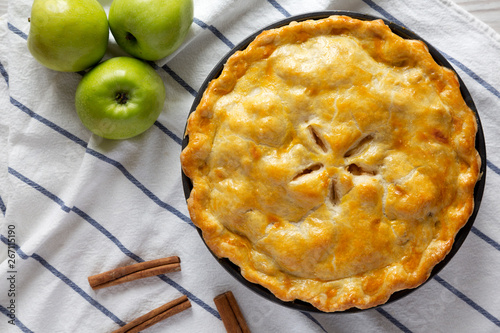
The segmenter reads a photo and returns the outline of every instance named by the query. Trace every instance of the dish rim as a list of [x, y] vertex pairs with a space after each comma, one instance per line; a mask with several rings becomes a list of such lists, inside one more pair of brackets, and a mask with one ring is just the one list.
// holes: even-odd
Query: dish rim
[[[446, 58], [431, 44], [409, 29], [387, 19], [367, 14], [352, 11], [334, 10], [326, 10], [301, 14], [279, 20], [259, 29], [245, 38], [228, 52], [218, 62], [210, 72], [201, 86], [193, 102], [187, 118], [195, 111], [209, 83], [220, 75], [228, 59], [237, 51], [245, 49], [258, 35], [264, 31], [287, 25], [294, 21], [316, 20], [326, 18], [333, 15], [340, 15], [367, 21], [381, 20], [397, 35], [406, 39], [414, 39], [424, 42], [436, 63], [453, 71], [458, 79], [461, 93], [467, 105], [474, 113], [477, 124], [475, 147], [479, 154], [481, 162], [479, 177], [474, 189], [474, 209], [466, 224], [457, 232], [453, 245], [449, 253], [439, 263], [435, 265], [426, 281], [415, 288], [402, 290], [394, 292], [385, 303], [367, 309], [351, 308], [343, 311], [329, 312], [322, 311], [316, 308], [311, 304], [301, 300], [287, 301], [280, 300], [270, 291], [264, 287], [246, 280], [241, 274], [239, 266], [235, 265], [227, 258], [220, 258], [213, 253], [204, 240], [201, 229], [197, 227], [196, 228], [203, 242], [209, 251], [223, 268], [232, 276], [242, 284], [259, 295], [272, 302], [288, 308], [311, 313], [325, 313], [330, 314], [357, 313], [385, 306], [403, 298], [422, 287], [441, 271], [451, 260], [458, 251], [467, 237], [476, 219], [483, 196], [486, 178], [486, 150], [484, 134], [477, 109], [470, 93], [461, 78]], [[186, 176], [181, 167], [181, 174], [184, 194], [187, 201], [193, 186], [191, 180]], [[184, 135], [181, 150], [182, 152], [189, 142], [189, 135]], [[187, 121], [184, 131], [186, 133]]]

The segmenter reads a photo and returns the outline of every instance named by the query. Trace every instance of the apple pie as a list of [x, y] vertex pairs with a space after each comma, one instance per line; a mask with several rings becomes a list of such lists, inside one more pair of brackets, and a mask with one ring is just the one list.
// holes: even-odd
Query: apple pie
[[181, 154], [182, 169], [193, 185], [187, 203], [192, 222], [201, 229], [205, 243], [216, 256], [227, 258], [241, 268], [242, 275], [251, 282], [262, 285], [283, 301], [302, 300], [325, 312], [342, 311], [351, 308], [366, 309], [386, 302], [394, 292], [419, 286], [427, 280], [434, 266], [445, 257], [452, 247], [456, 233], [465, 225], [474, 209], [474, 186], [480, 176], [480, 157], [475, 148], [475, 137], [478, 126], [474, 112], [467, 106], [461, 94], [459, 80], [451, 70], [437, 64], [423, 42], [400, 38], [381, 20], [366, 21], [335, 15], [327, 18], [297, 22], [262, 32], [248, 46], [229, 57], [220, 75], [209, 83], [196, 109], [189, 116], [186, 131], [189, 141]]

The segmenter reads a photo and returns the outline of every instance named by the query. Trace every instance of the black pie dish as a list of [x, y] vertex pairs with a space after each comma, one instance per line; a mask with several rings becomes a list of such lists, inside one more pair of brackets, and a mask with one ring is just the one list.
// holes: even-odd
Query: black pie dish
[[[347, 11], [321, 11], [294, 16], [278, 21], [255, 32], [243, 40], [222, 58], [210, 73], [202, 85], [193, 103], [189, 114], [195, 111], [209, 83], [220, 75], [228, 58], [237, 51], [245, 49], [261, 32], [287, 25], [291, 22], [296, 21], [314, 20], [326, 18], [332, 15], [343, 15], [362, 20], [370, 20], [382, 19], [387, 26], [396, 34], [406, 39], [422, 40], [427, 46], [430, 53], [438, 64], [454, 71], [459, 80], [461, 93], [466, 103], [473, 111], [476, 117], [478, 128], [475, 145], [481, 159], [480, 178], [474, 188], [474, 209], [465, 226], [457, 233], [453, 246], [445, 258], [434, 267], [428, 280], [416, 288], [394, 292], [386, 303], [371, 308], [377, 308], [394, 302], [406, 296], [420, 288], [442, 270], [450, 261], [462, 245], [470, 231], [477, 215], [481, 202], [485, 186], [486, 168], [486, 151], [484, 135], [479, 116], [472, 98], [464, 83], [451, 65], [441, 53], [423, 39], [413, 32], [402, 26], [388, 20], [370, 15]], [[282, 301], [263, 286], [249, 282], [241, 275], [240, 268], [228, 259], [218, 257], [206, 246], [221, 266], [231, 275], [248, 288], [268, 300], [291, 309], [314, 313], [326, 313], [301, 300], [287, 301]], [[182, 171], [182, 182], [186, 201], [189, 197], [193, 186], [191, 181]], [[351, 308], [344, 311], [331, 313], [354, 313], [368, 310]], [[189, 141], [189, 136], [184, 136], [182, 144], [182, 150], [186, 147]], [[200, 235], [203, 240], [201, 229], [196, 228]]]

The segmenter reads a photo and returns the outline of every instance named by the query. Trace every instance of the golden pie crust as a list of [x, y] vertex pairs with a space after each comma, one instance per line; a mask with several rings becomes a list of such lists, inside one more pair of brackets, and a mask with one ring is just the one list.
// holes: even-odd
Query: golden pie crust
[[262, 32], [246, 49], [237, 52], [228, 59], [220, 76], [209, 83], [197, 108], [189, 117], [186, 133], [190, 141], [181, 154], [182, 169], [194, 185], [187, 201], [192, 222], [202, 230], [204, 241], [217, 256], [228, 258], [241, 268], [241, 274], [248, 280], [266, 287], [278, 298], [285, 301], [302, 300], [325, 312], [341, 311], [354, 307], [364, 309], [385, 303], [394, 291], [416, 287], [425, 282], [434, 266], [450, 251], [456, 234], [466, 223], [473, 210], [473, 190], [479, 175], [480, 159], [475, 147], [476, 117], [463, 100], [455, 73], [435, 63], [424, 42], [404, 39], [392, 33], [382, 20], [364, 21], [344, 16], [332, 16], [326, 19], [305, 21]]

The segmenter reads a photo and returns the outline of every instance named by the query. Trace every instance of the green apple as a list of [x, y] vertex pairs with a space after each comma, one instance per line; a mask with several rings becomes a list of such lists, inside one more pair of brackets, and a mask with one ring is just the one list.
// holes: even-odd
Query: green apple
[[96, 0], [34, 0], [31, 11], [30, 26], [27, 43], [29, 51], [35, 59], [43, 65], [56, 71], [71, 72], [82, 71], [99, 62], [106, 52], [109, 36], [109, 28], [106, 14], [101, 4]]
[[118, 45], [129, 54], [135, 57], [153, 61], [161, 59], [173, 53], [183, 42], [188, 32], [193, 20], [193, 0], [113, 0], [109, 12], [109, 23], [111, 31]]
[[110, 139], [127, 139], [142, 133], [152, 126], [163, 109], [166, 95], [165, 87], [162, 79], [150, 65], [138, 59], [129, 57], [115, 57], [101, 63], [84, 75], [76, 90], [75, 103], [77, 113], [83, 123], [90, 131], [99, 136]]

